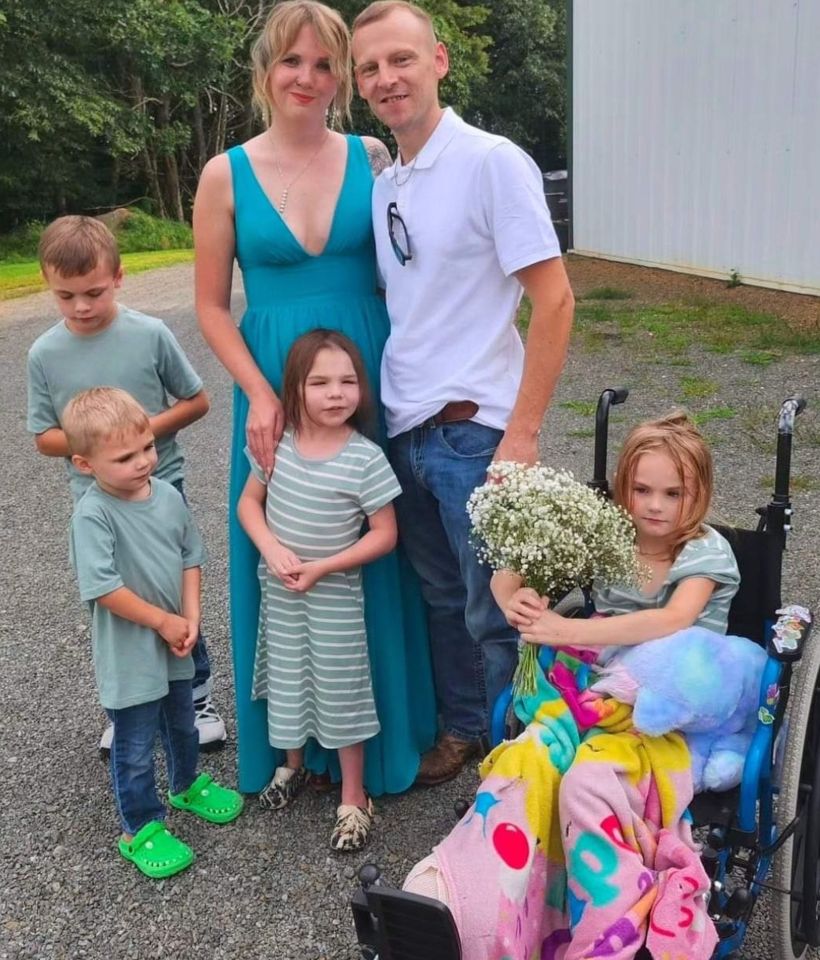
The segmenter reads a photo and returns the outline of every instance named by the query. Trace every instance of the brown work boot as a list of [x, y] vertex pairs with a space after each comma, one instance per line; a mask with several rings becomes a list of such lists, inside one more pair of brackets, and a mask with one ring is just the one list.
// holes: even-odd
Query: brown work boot
[[415, 785], [431, 786], [446, 782], [457, 776], [467, 761], [479, 755], [479, 743], [475, 741], [464, 741], [450, 734], [443, 734], [434, 748], [427, 752], [422, 758], [417, 776], [415, 780]]

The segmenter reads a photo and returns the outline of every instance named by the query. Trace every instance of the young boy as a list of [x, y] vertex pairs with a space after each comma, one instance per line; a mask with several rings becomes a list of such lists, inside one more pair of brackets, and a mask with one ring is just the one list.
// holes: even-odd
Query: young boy
[[193, 863], [193, 851], [164, 828], [166, 810], [156, 793], [153, 748], [158, 733], [166, 753], [171, 805], [214, 823], [228, 823], [241, 813], [243, 798], [235, 791], [218, 786], [206, 773], [197, 775], [198, 741], [191, 690], [194, 667], [190, 653], [198, 638], [200, 613], [200, 567], [205, 555], [196, 527], [181, 494], [169, 483], [151, 476], [159, 456], [148, 416], [132, 396], [118, 388], [98, 387], [78, 393], [62, 411], [62, 422], [74, 469], [93, 482], [74, 509], [71, 525], [71, 559], [79, 581], [81, 598], [91, 606], [93, 658], [100, 700], [114, 726], [110, 759], [113, 788], [123, 831], [119, 844], [120, 853], [146, 875], [156, 878], [172, 876]]
[[[86, 216], [65, 216], [53, 222], [42, 234], [39, 251], [42, 273], [54, 295], [63, 318], [35, 341], [28, 354], [28, 430], [35, 435], [36, 448], [46, 456], [64, 457], [75, 505], [88, 488], [91, 479], [72, 464], [62, 422], [62, 413], [69, 400], [80, 391], [94, 386], [115, 385], [129, 392], [147, 410], [158, 453], [156, 476], [175, 485], [183, 495], [183, 455], [175, 440], [176, 432], [207, 414], [210, 403], [199, 378], [175, 338], [162, 321], [118, 305], [115, 298], [123, 276], [116, 239], [100, 221]], [[210, 701], [211, 671], [204, 638], [200, 637], [193, 650], [195, 669], [193, 689], [200, 746], [204, 749], [220, 748], [226, 739], [225, 725]], [[110, 748], [111, 726], [104, 733], [99, 747], [104, 752]], [[169, 396], [179, 399], [169, 404]]]

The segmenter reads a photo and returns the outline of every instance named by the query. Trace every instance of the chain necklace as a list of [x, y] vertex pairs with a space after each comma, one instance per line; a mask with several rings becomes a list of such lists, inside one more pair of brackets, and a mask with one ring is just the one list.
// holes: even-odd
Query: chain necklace
[[[418, 153], [411, 162], [400, 171], [400, 169], [397, 164], [394, 178], [394, 182], [397, 187], [402, 186], [409, 182], [414, 172], [418, 157]], [[403, 179], [399, 180], [399, 173], [405, 174]]]
[[286, 182], [276, 153], [274, 153], [274, 163], [280, 182], [285, 184], [279, 200], [278, 207], [279, 214], [283, 216], [288, 199], [290, 189], [303, 175], [315, 160], [327, 142], [330, 136], [330, 130], [327, 130], [324, 138], [317, 148], [304, 165], [289, 182]]

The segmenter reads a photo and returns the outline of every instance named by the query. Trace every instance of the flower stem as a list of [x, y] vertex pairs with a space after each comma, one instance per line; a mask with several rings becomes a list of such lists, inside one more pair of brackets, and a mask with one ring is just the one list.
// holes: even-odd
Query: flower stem
[[520, 649], [518, 663], [513, 681], [513, 689], [514, 695], [531, 696], [536, 692], [538, 664], [538, 645], [523, 642]]

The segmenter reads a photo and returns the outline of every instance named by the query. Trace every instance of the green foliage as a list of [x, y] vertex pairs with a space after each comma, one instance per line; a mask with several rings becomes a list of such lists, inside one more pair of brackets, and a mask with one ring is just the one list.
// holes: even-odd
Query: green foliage
[[124, 220], [116, 235], [121, 253], [131, 252], [154, 251], [176, 249], [189, 249], [193, 247], [192, 229], [186, 224], [157, 218], [136, 209], [132, 209], [128, 218]]
[[493, 40], [489, 50], [490, 68], [466, 118], [482, 127], [509, 137], [533, 155], [542, 169], [563, 167], [566, 163], [567, 40], [566, 27], [566, 0], [493, 0], [484, 29]]
[[[0, 231], [69, 212], [97, 213], [117, 206], [140, 206], [161, 217], [187, 219], [201, 169], [208, 158], [260, 130], [250, 105], [249, 47], [270, 7], [259, 0], [64, 0], [2, 0], [0, 16]], [[511, 136], [541, 159], [558, 151], [564, 112], [564, 0], [422, 0], [450, 54], [450, 72], [441, 89], [442, 101], [485, 128]], [[359, 98], [355, 99], [353, 130], [389, 138]], [[340, 0], [335, 5], [349, 23], [368, 0]]]
[[[0, 301], [11, 299], [42, 291], [46, 287], [40, 271], [39, 264], [36, 260], [16, 263], [0, 263]], [[171, 249], [166, 250], [130, 253], [124, 254], [122, 259], [126, 273], [131, 274], [192, 261], [193, 257], [193, 249]]]
[[[187, 224], [154, 217], [133, 207], [128, 214], [114, 230], [121, 253], [169, 250], [174, 249], [189, 249], [193, 247], [192, 230]], [[46, 223], [39, 221], [31, 221], [4, 235], [0, 235], [0, 264], [26, 263], [36, 260], [38, 243]]]
[[632, 292], [613, 287], [605, 286], [592, 289], [579, 299], [586, 300], [596, 300], [600, 301], [613, 300], [624, 300], [632, 298]]
[[30, 221], [21, 225], [6, 235], [0, 235], [0, 262], [7, 263], [25, 262], [36, 258], [39, 238], [44, 226], [43, 222], [35, 221]]

